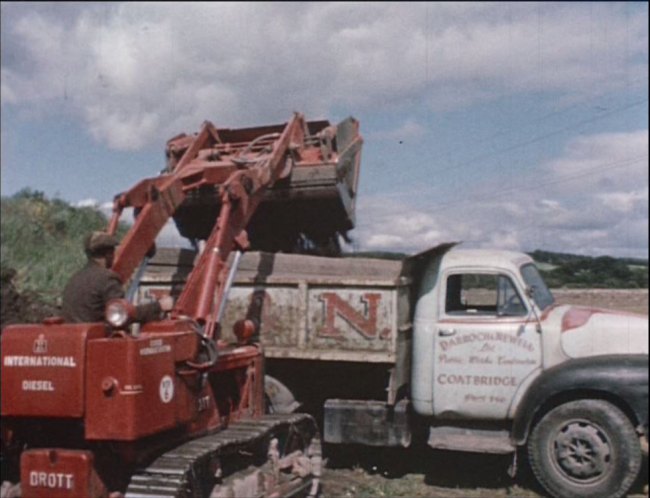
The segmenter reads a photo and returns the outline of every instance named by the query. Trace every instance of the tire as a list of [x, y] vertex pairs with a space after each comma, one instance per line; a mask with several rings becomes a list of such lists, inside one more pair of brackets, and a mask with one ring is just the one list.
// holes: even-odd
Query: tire
[[561, 405], [548, 412], [533, 429], [528, 442], [528, 455], [532, 470], [540, 484], [555, 498], [619, 498], [625, 495], [636, 479], [640, 471], [642, 457], [639, 439], [630, 421], [622, 411], [610, 403], [600, 400], [578, 400]]

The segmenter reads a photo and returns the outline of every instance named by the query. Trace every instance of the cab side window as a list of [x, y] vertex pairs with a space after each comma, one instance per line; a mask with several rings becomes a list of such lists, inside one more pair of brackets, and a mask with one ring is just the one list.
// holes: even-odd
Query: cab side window
[[528, 313], [526, 307], [510, 278], [504, 275], [496, 274], [463, 273], [448, 275], [446, 285], [445, 310], [447, 314], [454, 315], [511, 316], [524, 316]]

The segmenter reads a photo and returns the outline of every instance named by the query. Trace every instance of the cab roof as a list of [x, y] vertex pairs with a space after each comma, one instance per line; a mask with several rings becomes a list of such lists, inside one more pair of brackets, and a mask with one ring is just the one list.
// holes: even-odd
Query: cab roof
[[454, 247], [443, 256], [443, 267], [466, 267], [479, 266], [483, 268], [490, 266], [497, 268], [507, 269], [512, 271], [517, 272], [522, 265], [535, 262], [532, 258], [524, 253], [514, 251], [485, 249], [463, 249]]

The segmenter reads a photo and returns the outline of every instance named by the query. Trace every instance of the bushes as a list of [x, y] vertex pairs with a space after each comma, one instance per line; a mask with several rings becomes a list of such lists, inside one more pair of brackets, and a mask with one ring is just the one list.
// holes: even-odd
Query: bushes
[[106, 229], [107, 219], [98, 209], [88, 207], [76, 208], [59, 199], [48, 200], [42, 192], [25, 189], [11, 197], [0, 199], [1, 221], [0, 265], [3, 270], [11, 268], [15, 270], [13, 282], [19, 292], [38, 292], [44, 301], [51, 304], [55, 303], [71, 274], [85, 264], [86, 259], [83, 249], [83, 238], [89, 231]]

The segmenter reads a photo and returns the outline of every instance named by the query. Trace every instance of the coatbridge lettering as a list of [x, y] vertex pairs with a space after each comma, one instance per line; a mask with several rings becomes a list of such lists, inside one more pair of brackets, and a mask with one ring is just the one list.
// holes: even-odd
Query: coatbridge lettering
[[5, 356], [4, 361], [4, 366], [9, 367], [61, 367], [76, 368], [77, 365], [74, 357], [70, 356]]
[[510, 376], [491, 376], [469, 375], [440, 374], [437, 378], [437, 382], [442, 385], [456, 385], [479, 386], [517, 386], [517, 378]]
[[319, 298], [325, 304], [325, 322], [323, 328], [319, 331], [318, 335], [322, 337], [340, 338], [344, 337], [342, 331], [335, 326], [335, 317], [338, 315], [348, 322], [354, 330], [358, 331], [361, 335], [367, 339], [374, 339], [378, 337], [381, 339], [388, 339], [390, 336], [390, 329], [384, 329], [378, 333], [377, 321], [378, 315], [377, 311], [379, 303], [381, 300], [381, 294], [375, 293], [366, 293], [361, 296], [361, 300], [365, 305], [367, 311], [367, 315], [354, 309], [351, 305], [340, 296], [333, 292], [323, 292]]

